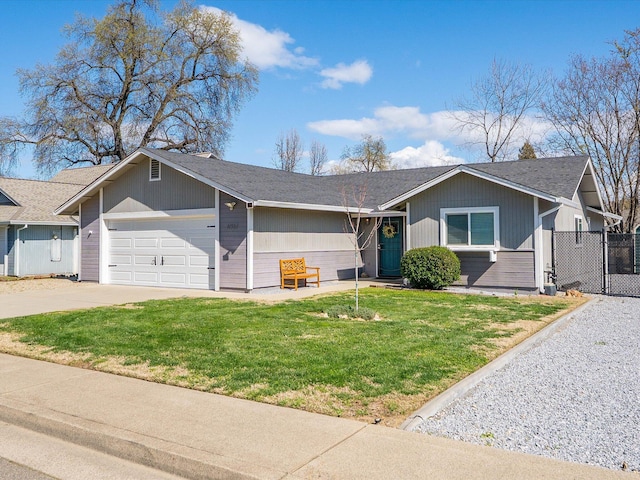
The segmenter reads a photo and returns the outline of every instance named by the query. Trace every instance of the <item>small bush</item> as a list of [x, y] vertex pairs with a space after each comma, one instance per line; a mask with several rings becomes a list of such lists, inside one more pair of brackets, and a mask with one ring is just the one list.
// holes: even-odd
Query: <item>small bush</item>
[[413, 287], [418, 288], [438, 290], [450, 285], [460, 278], [460, 262], [457, 256], [450, 250], [444, 247], [436, 246], [411, 249], [404, 254], [401, 260], [401, 273], [404, 278], [407, 278]]
[[341, 316], [345, 316], [349, 318], [361, 318], [365, 320], [371, 320], [375, 318], [376, 313], [371, 309], [365, 307], [361, 307], [356, 311], [354, 306], [350, 305], [335, 305], [328, 308], [325, 313], [331, 318], [338, 318]]

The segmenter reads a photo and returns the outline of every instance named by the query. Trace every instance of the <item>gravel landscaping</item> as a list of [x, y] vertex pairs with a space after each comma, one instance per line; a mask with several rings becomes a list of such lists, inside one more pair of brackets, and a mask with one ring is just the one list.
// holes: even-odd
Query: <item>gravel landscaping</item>
[[506, 449], [620, 470], [640, 471], [640, 298], [598, 297], [563, 328], [546, 340], [516, 358], [508, 365], [489, 376], [467, 394], [418, 426], [415, 431]]

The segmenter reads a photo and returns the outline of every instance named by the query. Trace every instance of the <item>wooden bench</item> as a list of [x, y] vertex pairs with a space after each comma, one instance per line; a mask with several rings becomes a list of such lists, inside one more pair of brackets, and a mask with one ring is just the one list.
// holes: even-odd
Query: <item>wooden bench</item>
[[[304, 258], [298, 258], [294, 259], [280, 259], [281, 284], [281, 288], [292, 288], [298, 289], [298, 280], [304, 280], [304, 284], [306, 287], [307, 283], [315, 283], [319, 288], [320, 284], [320, 268], [307, 266]], [[286, 280], [292, 280], [294, 284], [288, 283], [287, 285]]]

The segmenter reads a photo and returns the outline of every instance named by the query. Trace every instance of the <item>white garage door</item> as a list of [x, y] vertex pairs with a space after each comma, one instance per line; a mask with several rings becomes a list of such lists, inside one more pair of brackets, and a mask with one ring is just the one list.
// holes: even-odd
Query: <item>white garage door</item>
[[206, 289], [214, 289], [215, 230], [213, 217], [207, 218], [135, 220], [112, 220], [108, 222], [109, 236], [108, 266], [109, 283], [115, 284]]

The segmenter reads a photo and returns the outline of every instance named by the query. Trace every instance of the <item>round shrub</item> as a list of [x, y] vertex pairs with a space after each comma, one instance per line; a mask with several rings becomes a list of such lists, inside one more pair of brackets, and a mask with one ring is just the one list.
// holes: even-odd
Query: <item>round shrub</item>
[[403, 277], [408, 279], [411, 285], [416, 288], [430, 289], [439, 290], [451, 284], [460, 278], [460, 262], [458, 258], [452, 251], [445, 247], [435, 246], [430, 247], [411, 249], [404, 254], [401, 260], [401, 273]]

